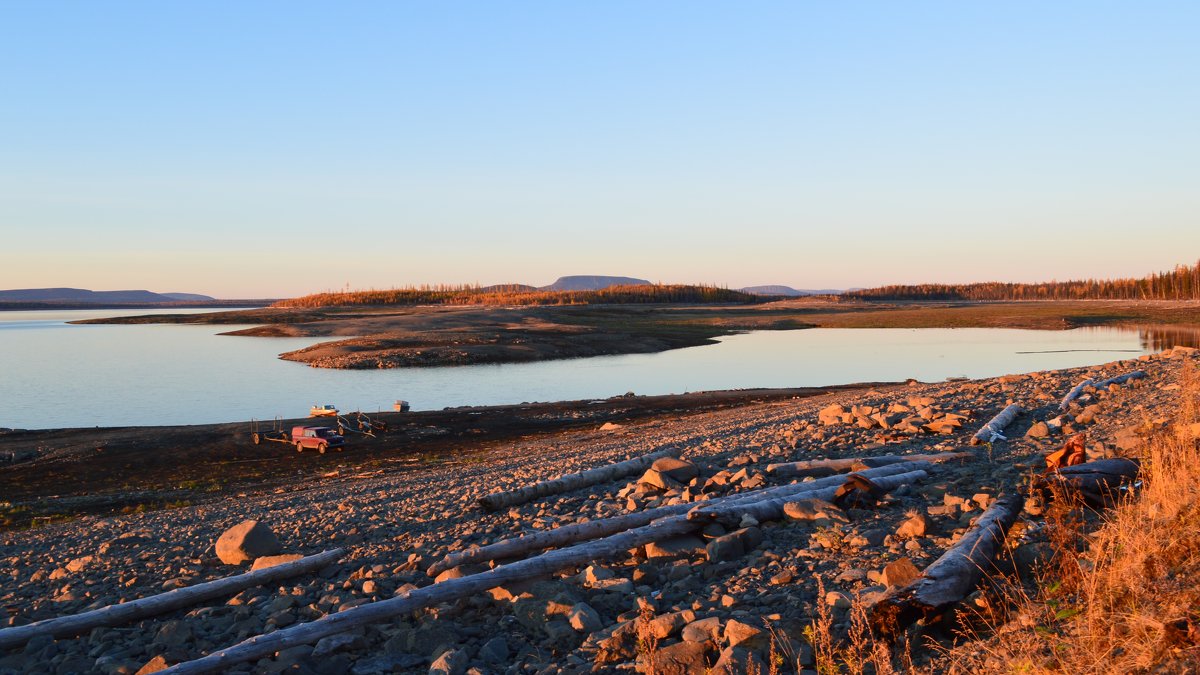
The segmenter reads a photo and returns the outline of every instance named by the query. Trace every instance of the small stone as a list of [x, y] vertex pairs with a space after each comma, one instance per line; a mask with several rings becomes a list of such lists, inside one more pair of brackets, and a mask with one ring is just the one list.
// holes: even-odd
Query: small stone
[[902, 557], [885, 566], [881, 575], [881, 579], [884, 584], [890, 587], [898, 587], [905, 586], [921, 576], [920, 572], [908, 557]]
[[444, 652], [434, 660], [429, 669], [429, 675], [464, 675], [469, 663], [469, 658], [465, 652], [455, 649], [451, 649]]
[[136, 675], [149, 675], [167, 669], [169, 666], [164, 656], [160, 655], [154, 657], [144, 664], [136, 673]]
[[918, 513], [913, 513], [898, 527], [895, 534], [898, 538], [907, 539], [925, 536], [929, 529], [929, 523], [927, 518], [924, 514]]
[[480, 649], [477, 656], [486, 663], [493, 665], [504, 664], [508, 662], [510, 655], [510, 651], [506, 640], [502, 637], [497, 636], [487, 641]]
[[1044, 438], [1050, 436], [1050, 430], [1049, 425], [1045, 422], [1038, 422], [1032, 425], [1025, 435], [1028, 438]]
[[599, 615], [596, 610], [586, 603], [581, 602], [573, 606], [567, 613], [567, 619], [572, 628], [579, 632], [589, 634], [599, 630], [603, 627], [603, 623]]

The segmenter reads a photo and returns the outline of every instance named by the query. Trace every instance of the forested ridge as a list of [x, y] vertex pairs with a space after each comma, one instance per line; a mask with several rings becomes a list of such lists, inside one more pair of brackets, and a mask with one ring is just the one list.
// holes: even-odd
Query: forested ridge
[[1096, 299], [1137, 300], [1200, 300], [1200, 263], [1190, 266], [1180, 265], [1171, 271], [1152, 274], [1142, 278], [1112, 279], [1106, 280], [1090, 279], [1027, 284], [1019, 283], [987, 282], [967, 284], [939, 284], [893, 285], [847, 292], [845, 296], [870, 300], [972, 300], [976, 301], [1027, 300], [1073, 300]]

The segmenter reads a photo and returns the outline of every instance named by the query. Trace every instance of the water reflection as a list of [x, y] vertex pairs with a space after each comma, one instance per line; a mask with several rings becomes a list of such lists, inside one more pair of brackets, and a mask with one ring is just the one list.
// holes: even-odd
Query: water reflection
[[1138, 326], [1139, 338], [1144, 349], [1150, 352], [1157, 352], [1167, 350], [1176, 346], [1200, 348], [1200, 328], [1194, 327], [1161, 325], [1153, 326]]

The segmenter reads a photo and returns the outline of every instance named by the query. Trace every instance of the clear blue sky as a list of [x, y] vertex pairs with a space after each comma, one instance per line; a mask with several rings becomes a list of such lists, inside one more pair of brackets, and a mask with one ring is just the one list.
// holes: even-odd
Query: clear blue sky
[[1195, 3], [1061, 2], [945, 3], [711, 2], [10, 2], [0, 3], [0, 288], [58, 286], [200, 292], [226, 297], [293, 295], [332, 288], [463, 282], [544, 284], [563, 274], [625, 274], [658, 281], [838, 287], [896, 282], [1059, 279], [1082, 276], [1136, 276], [1200, 259], [1200, 6]]

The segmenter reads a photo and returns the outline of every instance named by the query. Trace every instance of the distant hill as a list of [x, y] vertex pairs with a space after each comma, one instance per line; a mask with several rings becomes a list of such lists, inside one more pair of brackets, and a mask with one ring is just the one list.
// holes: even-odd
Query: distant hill
[[162, 295], [176, 301], [189, 302], [206, 302], [216, 300], [213, 297], [199, 294], [171, 292], [172, 293], [163, 293]]
[[650, 281], [635, 278], [615, 276], [577, 275], [573, 276], [563, 276], [550, 285], [542, 287], [538, 290], [549, 291], [583, 291], [600, 290], [614, 286], [626, 286], [653, 285]]
[[741, 288], [739, 291], [755, 295], [771, 295], [792, 297], [796, 297], [814, 295], [835, 295], [843, 293], [843, 290], [833, 289], [795, 289], [787, 286], [779, 285], [764, 285]]
[[143, 290], [94, 291], [85, 289], [65, 288], [43, 288], [41, 289], [22, 289], [0, 290], [0, 302], [61, 303], [92, 304], [133, 303], [166, 303], [212, 301], [216, 299], [204, 295], [179, 293], [161, 294]]

